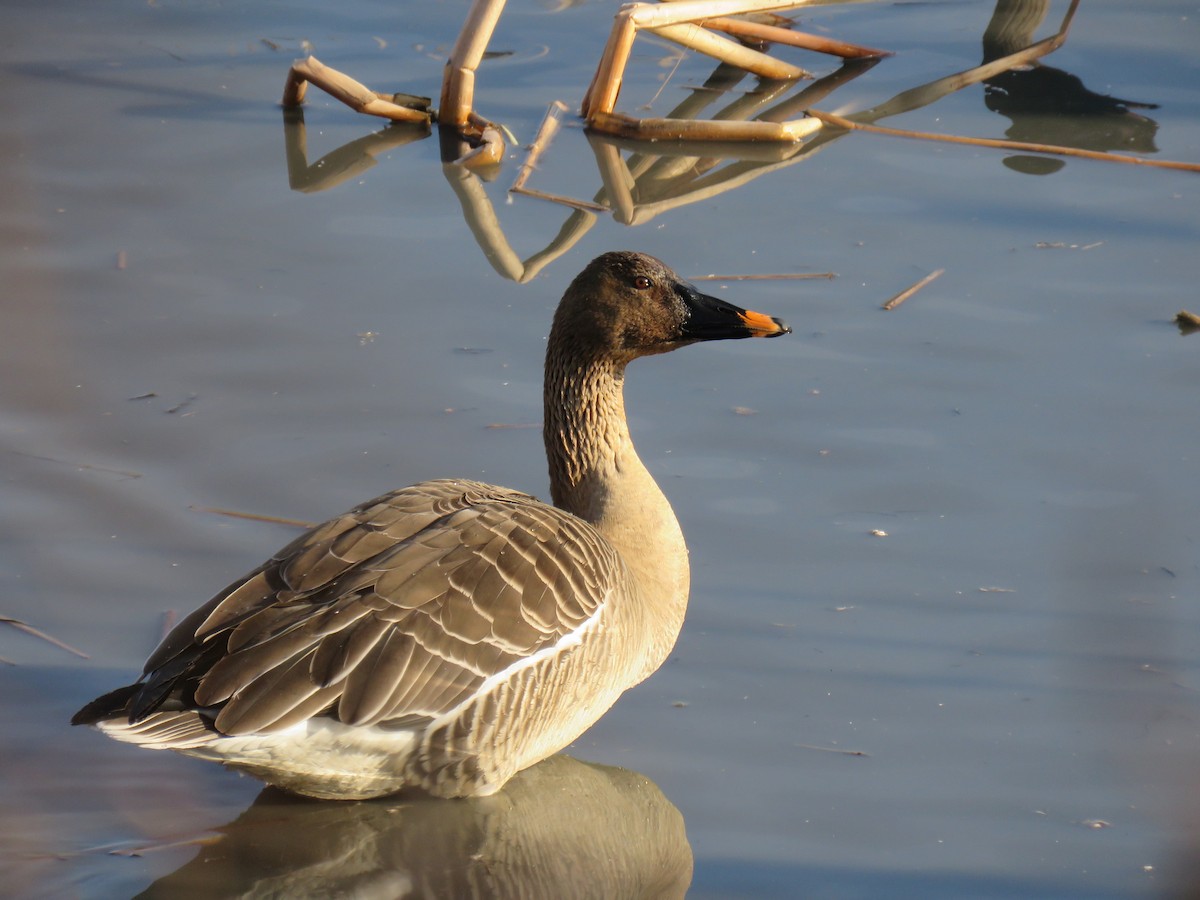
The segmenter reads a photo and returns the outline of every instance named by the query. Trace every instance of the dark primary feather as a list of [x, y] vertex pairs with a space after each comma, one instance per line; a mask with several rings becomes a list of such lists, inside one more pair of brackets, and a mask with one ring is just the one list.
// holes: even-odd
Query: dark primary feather
[[315, 715], [327, 714], [352, 725], [423, 721], [449, 711], [471, 696], [487, 678], [555, 643], [594, 615], [612, 586], [629, 575], [609, 542], [583, 521], [522, 493], [473, 482], [435, 480], [386, 494], [311, 530], [179, 623], [149, 659], [143, 684], [108, 696], [127, 704], [131, 723], [147, 717], [165, 704], [216, 710], [215, 728], [226, 735], [278, 730]]

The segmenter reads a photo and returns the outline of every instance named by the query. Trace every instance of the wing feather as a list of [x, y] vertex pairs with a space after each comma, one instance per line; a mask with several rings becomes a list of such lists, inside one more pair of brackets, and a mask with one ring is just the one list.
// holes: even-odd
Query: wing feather
[[615, 585], [629, 576], [611, 544], [589, 525], [528, 495], [473, 482], [439, 481], [419, 484], [372, 500], [308, 532], [179, 624], [150, 659], [139, 712], [145, 718], [171, 696], [205, 707], [220, 707], [214, 727], [228, 735], [279, 729], [321, 713], [354, 724], [397, 724], [431, 719], [459, 706], [489, 678], [564, 638], [594, 616]]
[[214, 725], [220, 732], [230, 735], [238, 735], [277, 730], [308, 717], [297, 712], [315, 705], [322, 710], [341, 688], [337, 685], [321, 689], [307, 675], [314, 650], [305, 653], [291, 658], [284, 663], [250, 681], [240, 688], [218, 713]]

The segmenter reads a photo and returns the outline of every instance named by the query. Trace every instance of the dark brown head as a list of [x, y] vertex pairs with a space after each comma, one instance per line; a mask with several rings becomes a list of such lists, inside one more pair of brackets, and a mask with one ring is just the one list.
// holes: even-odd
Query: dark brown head
[[596, 258], [571, 283], [558, 306], [551, 333], [551, 344], [569, 346], [577, 352], [604, 354], [621, 364], [640, 356], [666, 352], [691, 343], [708, 340], [777, 336], [792, 331], [782, 320], [746, 310], [698, 291], [656, 258], [630, 251], [615, 251]]

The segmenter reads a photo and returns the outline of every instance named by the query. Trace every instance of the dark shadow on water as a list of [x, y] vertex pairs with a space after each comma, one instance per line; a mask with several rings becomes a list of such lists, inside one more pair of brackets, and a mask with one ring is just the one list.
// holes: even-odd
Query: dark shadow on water
[[583, 763], [560, 754], [520, 774], [494, 797], [456, 801], [398, 797], [351, 803], [313, 802], [267, 788], [237, 820], [216, 831], [223, 837], [204, 847], [195, 859], [152, 884], [140, 897], [221, 896], [329, 897], [334, 896], [412, 896], [458, 898], [545, 898], [684, 897], [691, 881], [692, 857], [681, 814], [651, 781], [632, 771]]
[[[987, 108], [1012, 120], [1005, 136], [1016, 141], [1059, 145], [1101, 152], [1114, 151], [1156, 154], [1155, 137], [1158, 125], [1154, 120], [1136, 113], [1132, 109], [1155, 109], [1157, 104], [1120, 99], [1090, 91], [1079, 77], [1057, 68], [1037, 63], [1003, 72], [985, 81], [985, 101]], [[998, 0], [982, 40], [984, 64], [1029, 46], [1049, 9], [1049, 0]], [[1004, 158], [1006, 167], [1028, 174], [1050, 174], [1064, 167], [1063, 159], [1020, 155]]]

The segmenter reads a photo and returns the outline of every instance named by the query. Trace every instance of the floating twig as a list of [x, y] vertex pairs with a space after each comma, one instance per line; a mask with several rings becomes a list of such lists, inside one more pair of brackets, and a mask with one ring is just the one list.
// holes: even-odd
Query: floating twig
[[1065, 242], [1051, 242], [1039, 241], [1034, 244], [1035, 249], [1059, 249], [1082, 250], [1089, 250], [1103, 245], [1105, 242], [1101, 240], [1084, 245], [1074, 244], [1069, 244]]
[[0, 615], [0, 623], [7, 624], [18, 630], [43, 640], [80, 658], [85, 659], [90, 658], [88, 654], [22, 621], [12, 617]]
[[196, 506], [189, 506], [193, 511], [208, 513], [247, 520], [307, 529], [313, 527], [315, 523], [307, 521], [282, 517], [238, 511], [221, 508], [215, 508]]
[[[165, 410], [165, 414], [173, 415], [181, 412], [194, 403], [197, 399], [198, 395], [193, 393], [177, 404]], [[186, 412], [184, 415], [188, 415]]]
[[109, 855], [136, 858], [155, 852], [193, 846], [211, 846], [224, 839], [224, 835], [210, 832], [204, 834], [179, 840], [129, 846], [115, 848], [107, 851]]
[[859, 130], [891, 136], [922, 140], [986, 147], [1014, 151], [1083, 158], [1111, 162], [1200, 173], [1200, 163], [1152, 159], [1083, 149], [1075, 147], [1000, 139], [970, 137], [892, 128], [861, 122], [835, 114], [810, 108], [806, 112], [823, 123], [850, 130]]
[[795, 744], [798, 749], [812, 750], [859, 757], [868, 757], [871, 755], [864, 751], [851, 750], [840, 748], [805, 744]]
[[942, 275], [946, 269], [939, 268], [903, 291], [897, 294], [883, 304], [882, 309], [888, 311], [894, 309], [914, 294]]
[[129, 478], [139, 478], [143, 476], [138, 472], [118, 469], [99, 465], [84, 463], [79, 463], [48, 456], [23, 452], [16, 450], [10, 450], [11, 453], [24, 457], [73, 467], [77, 469], [94, 471]]
[[822, 273], [787, 273], [765, 274], [738, 274], [730, 275], [712, 274], [695, 276], [690, 280], [697, 281], [742, 281], [765, 280], [797, 280], [820, 279], [832, 280], [837, 277], [837, 273], [830, 272]]
[[1181, 310], [1176, 315], [1174, 320], [1181, 333], [1185, 335], [1200, 331], [1200, 316], [1185, 310]]

